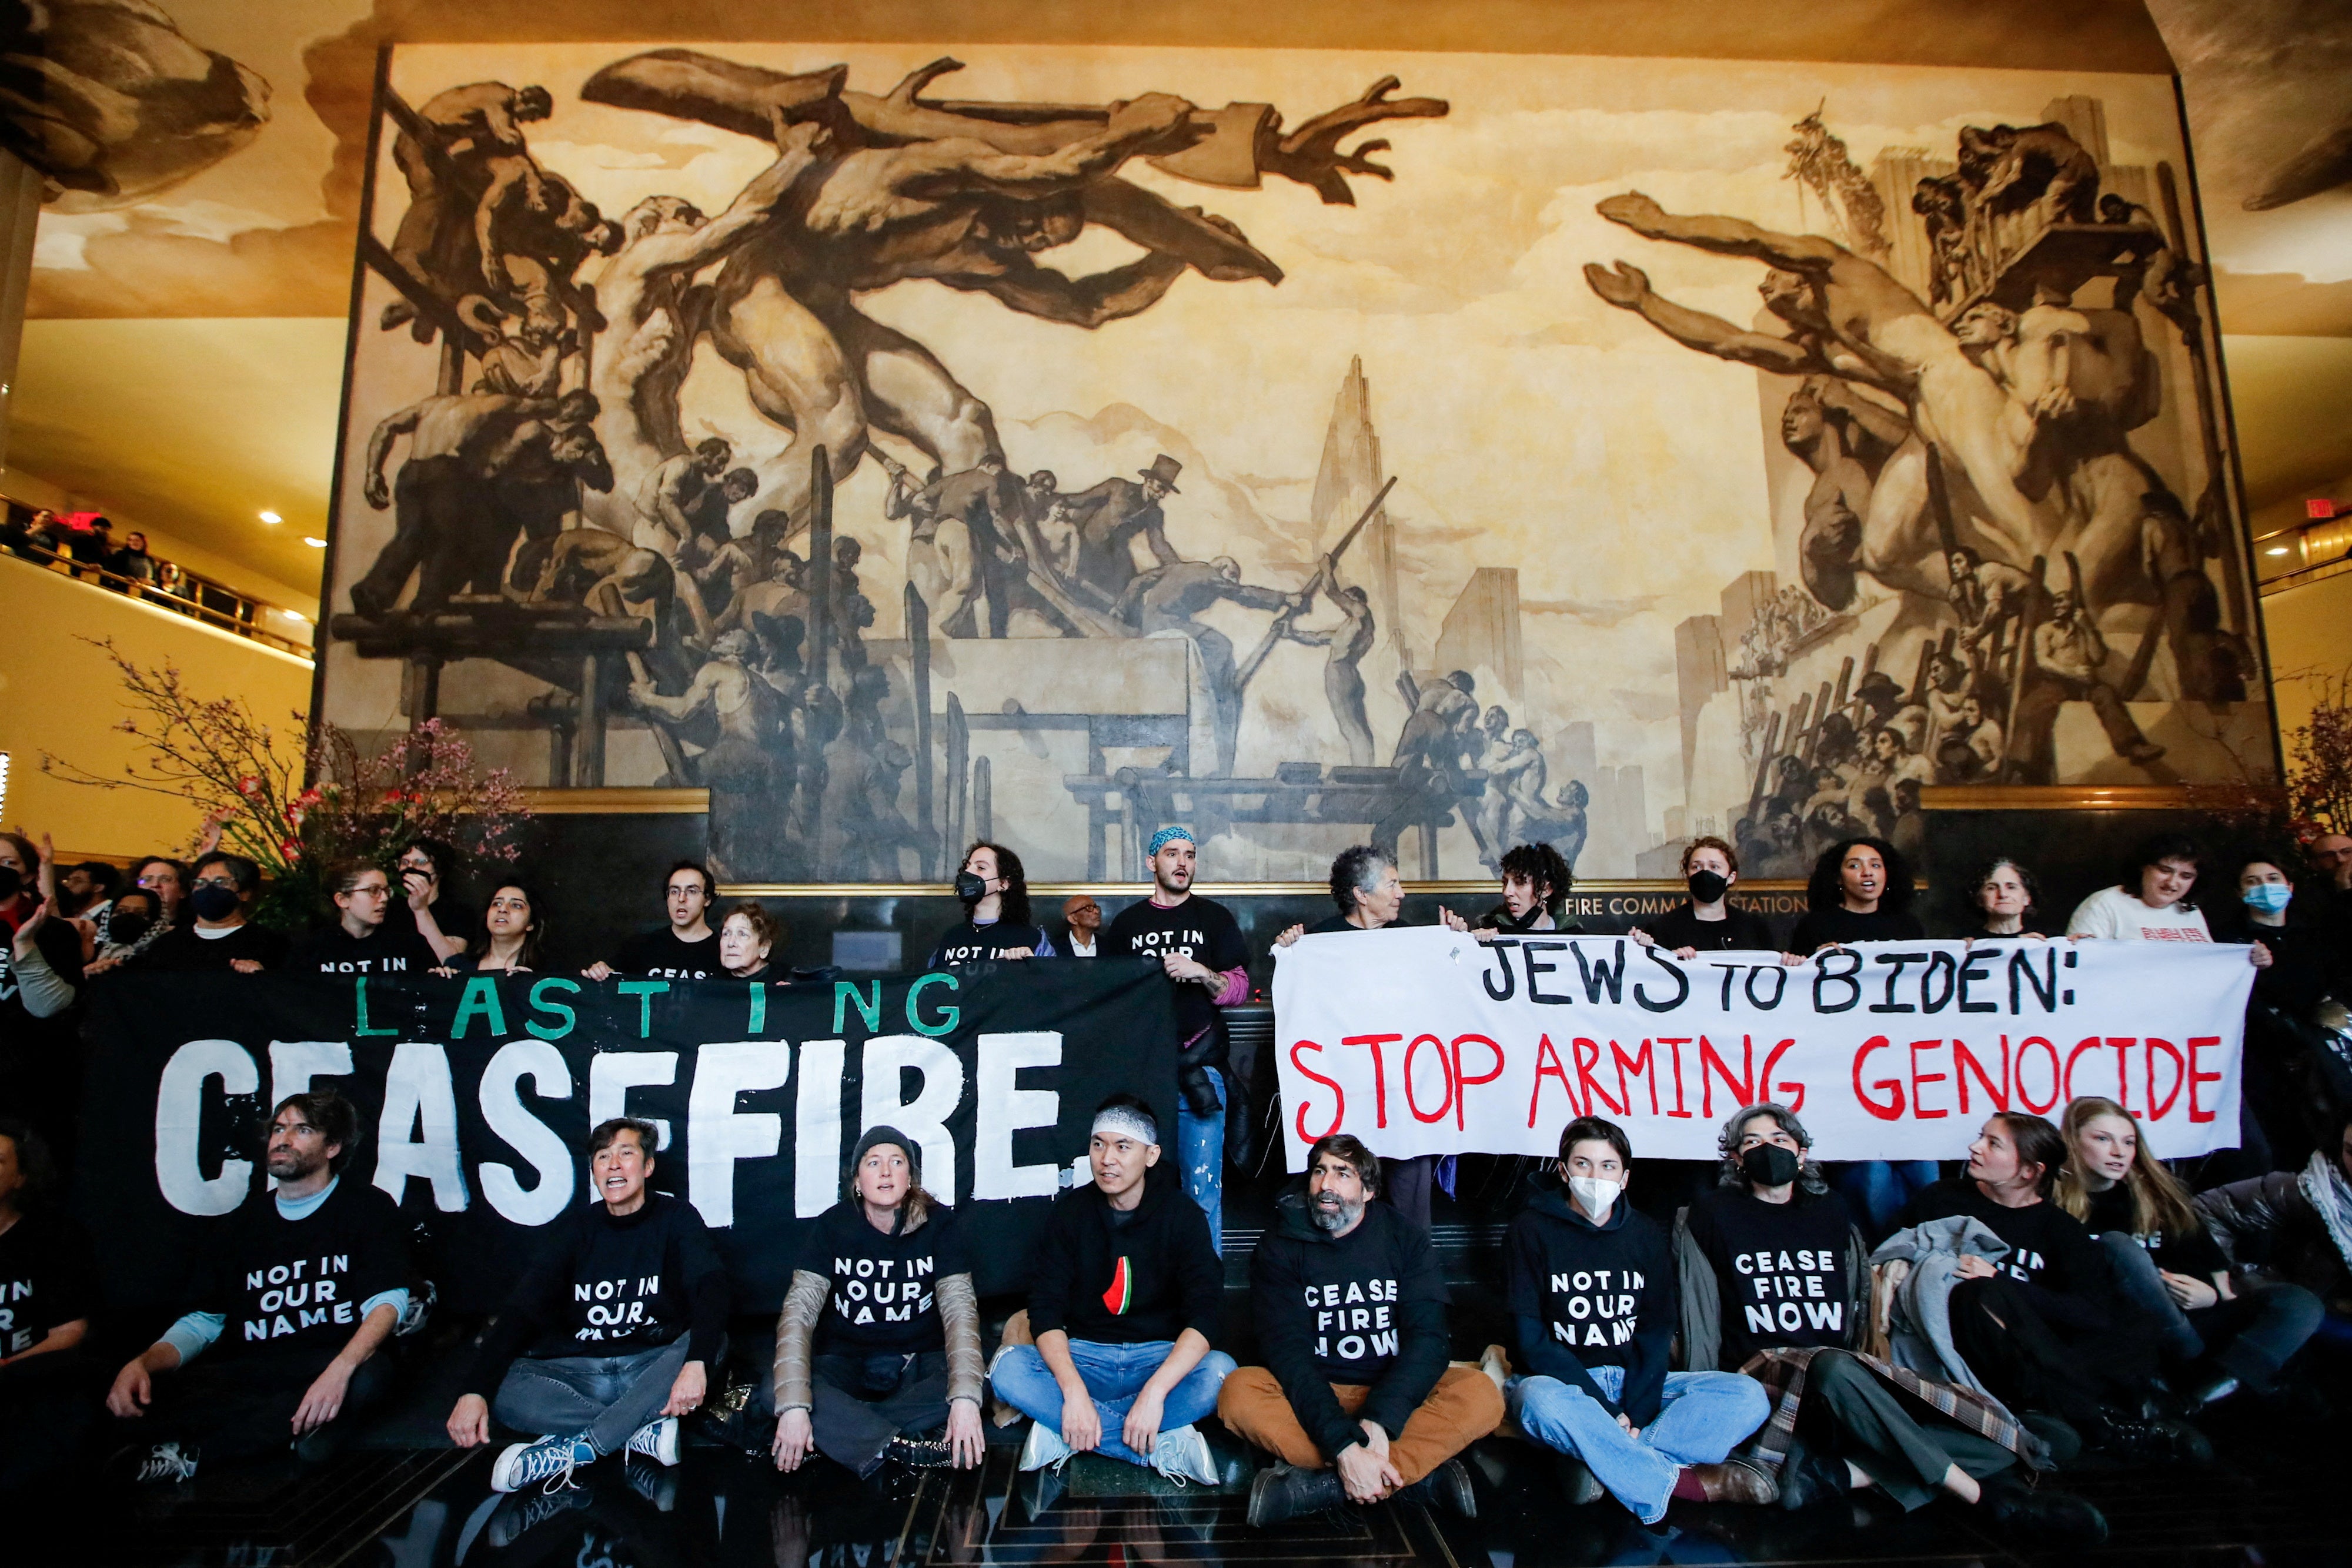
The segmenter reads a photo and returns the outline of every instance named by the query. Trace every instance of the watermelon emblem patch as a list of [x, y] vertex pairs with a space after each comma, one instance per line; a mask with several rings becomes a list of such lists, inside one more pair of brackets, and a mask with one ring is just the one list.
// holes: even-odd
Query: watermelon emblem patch
[[1122, 1255], [1117, 1259], [1112, 1281], [1101, 1296], [1107, 1310], [1116, 1315], [1123, 1315], [1130, 1309], [1132, 1294], [1132, 1276], [1128, 1256]]

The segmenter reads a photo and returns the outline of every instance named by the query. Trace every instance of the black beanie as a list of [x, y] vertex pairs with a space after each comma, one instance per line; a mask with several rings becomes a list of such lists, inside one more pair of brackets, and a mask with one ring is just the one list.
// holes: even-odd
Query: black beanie
[[866, 1154], [877, 1145], [889, 1145], [899, 1147], [907, 1157], [909, 1166], [910, 1185], [919, 1188], [922, 1184], [920, 1145], [902, 1132], [887, 1124], [878, 1124], [865, 1130], [851, 1154], [845, 1174], [845, 1185], [854, 1186], [855, 1176]]

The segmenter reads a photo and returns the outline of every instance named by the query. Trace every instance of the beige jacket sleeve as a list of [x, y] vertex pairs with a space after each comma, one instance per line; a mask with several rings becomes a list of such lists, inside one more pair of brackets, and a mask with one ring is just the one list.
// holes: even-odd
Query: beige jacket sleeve
[[984, 1362], [976, 1295], [971, 1277], [968, 1272], [942, 1276], [936, 1285], [935, 1295], [943, 1325], [949, 1377], [948, 1402], [967, 1398], [979, 1406], [982, 1396]]
[[827, 1277], [807, 1270], [795, 1270], [778, 1318], [772, 1375], [774, 1407], [778, 1415], [793, 1408], [809, 1409], [812, 1404], [811, 1363], [814, 1328], [824, 1303], [828, 1282]]

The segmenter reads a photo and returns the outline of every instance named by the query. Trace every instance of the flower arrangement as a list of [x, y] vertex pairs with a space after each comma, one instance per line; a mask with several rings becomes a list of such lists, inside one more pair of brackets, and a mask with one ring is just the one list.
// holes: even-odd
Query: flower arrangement
[[102, 776], [44, 752], [45, 774], [105, 789], [135, 789], [193, 801], [202, 813], [189, 850], [199, 853], [215, 845], [251, 859], [261, 868], [267, 887], [255, 918], [285, 930], [307, 926], [321, 906], [325, 872], [339, 860], [362, 859], [391, 868], [401, 853], [420, 839], [439, 839], [479, 858], [511, 862], [519, 856], [518, 829], [529, 814], [521, 789], [505, 768], [481, 770], [467, 740], [437, 718], [427, 721], [379, 753], [365, 757], [345, 731], [321, 721], [303, 746], [306, 719], [297, 713], [285, 729], [262, 722], [238, 696], [205, 698], [187, 689], [174, 665], [142, 668], [106, 640], [86, 639], [106, 654], [121, 674], [132, 714], [115, 727], [144, 745], [145, 755], [116, 778]]

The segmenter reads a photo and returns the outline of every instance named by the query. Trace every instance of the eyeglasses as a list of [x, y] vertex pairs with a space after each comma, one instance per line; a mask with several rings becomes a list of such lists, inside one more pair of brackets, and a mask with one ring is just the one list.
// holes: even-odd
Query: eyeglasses
[[235, 889], [234, 879], [226, 876], [209, 876], [197, 878], [194, 884], [197, 888], [216, 887]]

